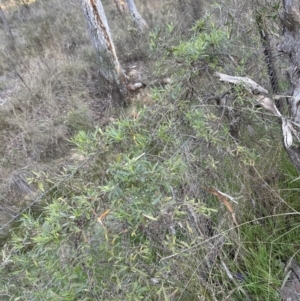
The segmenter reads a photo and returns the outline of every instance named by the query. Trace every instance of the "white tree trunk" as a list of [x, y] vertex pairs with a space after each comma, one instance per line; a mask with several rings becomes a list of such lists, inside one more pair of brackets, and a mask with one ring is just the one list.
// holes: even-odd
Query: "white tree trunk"
[[126, 0], [128, 7], [128, 9], [132, 17], [139, 28], [142, 32], [147, 28], [148, 28], [148, 24], [147, 23], [141, 16], [138, 11], [134, 2], [134, 0]]
[[147, 23], [142, 17], [139, 13], [136, 7], [134, 0], [114, 0], [115, 3], [117, 7], [121, 14], [122, 14], [127, 11], [128, 12], [130, 13], [139, 30], [142, 32], [149, 27]]
[[100, 69], [101, 74], [105, 78], [111, 83], [117, 85], [120, 92], [123, 95], [127, 94], [126, 81], [126, 77], [122, 69], [118, 60], [108, 24], [102, 4], [100, 0], [81, 0], [81, 4], [88, 24], [93, 43], [98, 55], [101, 64]]

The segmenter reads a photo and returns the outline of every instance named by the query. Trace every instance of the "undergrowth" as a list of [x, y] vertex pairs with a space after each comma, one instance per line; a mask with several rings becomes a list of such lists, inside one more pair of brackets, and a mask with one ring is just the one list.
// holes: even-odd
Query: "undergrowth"
[[[181, 41], [174, 39], [174, 28], [170, 23], [163, 36], [154, 29], [150, 35], [151, 58], [157, 62], [153, 68], [157, 76], [170, 76], [170, 84], [148, 87], [150, 105], [133, 102], [134, 114], [121, 114], [107, 125], [94, 127], [86, 116], [89, 108], [80, 106], [67, 114], [63, 124], [68, 127], [71, 134], [67, 137], [76, 158], [55, 172], [36, 173], [29, 180], [43, 193], [43, 206], [31, 207], [24, 211], [12, 233], [11, 239], [3, 248], [0, 275], [0, 292], [2, 300], [242, 300], [279, 300], [279, 291], [284, 275], [284, 264], [292, 257], [299, 260], [299, 212], [297, 196], [298, 182], [297, 175], [280, 144], [280, 130], [276, 119], [256, 107], [254, 99], [244, 89], [228, 87], [217, 82], [213, 72], [234, 70], [241, 75], [247, 74], [255, 80], [259, 80], [251, 71], [258, 60], [246, 55], [246, 48], [239, 44], [240, 40], [231, 36], [229, 26], [220, 25], [212, 16], [207, 16], [195, 23], [187, 38]], [[81, 77], [74, 65], [65, 65], [47, 78], [58, 92], [57, 97], [74, 101], [65, 94], [75, 88], [62, 79], [67, 72]], [[230, 90], [231, 99], [225, 107], [218, 104], [221, 96]], [[231, 63], [234, 56], [241, 63], [235, 68]], [[48, 91], [49, 99], [55, 96], [52, 91]], [[251, 43], [259, 43], [257, 36]]]

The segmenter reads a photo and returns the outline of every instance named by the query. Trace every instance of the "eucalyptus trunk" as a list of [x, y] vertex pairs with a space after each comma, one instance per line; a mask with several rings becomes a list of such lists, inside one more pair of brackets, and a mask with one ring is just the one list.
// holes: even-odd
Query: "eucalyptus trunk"
[[134, 0], [114, 0], [115, 3], [118, 9], [122, 14], [127, 11], [128, 12], [129, 12], [135, 23], [140, 31], [143, 32], [148, 26], [147, 22], [144, 20], [138, 11], [135, 4]]
[[[288, 71], [288, 76], [291, 87], [291, 96], [287, 99], [290, 110], [290, 119], [293, 123], [294, 127], [294, 132], [299, 140], [300, 134], [300, 0], [283, 0], [283, 9], [280, 13], [280, 17], [283, 28], [283, 33], [281, 41], [278, 45], [278, 51], [287, 55], [290, 60], [290, 67]], [[294, 165], [300, 174], [300, 147], [295, 145], [294, 145], [286, 149]]]
[[100, 0], [81, 0], [81, 4], [87, 21], [91, 37], [100, 62], [100, 72], [103, 77], [110, 83], [116, 87], [123, 96], [127, 94], [126, 77], [118, 59], [105, 13], [102, 4]]
[[131, 15], [138, 27], [142, 32], [147, 28], [148, 28], [148, 25], [146, 21], [142, 18], [137, 9], [135, 4], [134, 0], [126, 0], [128, 8], [129, 11]]

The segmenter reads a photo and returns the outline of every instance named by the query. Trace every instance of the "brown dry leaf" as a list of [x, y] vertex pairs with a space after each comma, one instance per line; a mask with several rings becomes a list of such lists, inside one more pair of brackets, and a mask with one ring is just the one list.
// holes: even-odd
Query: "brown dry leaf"
[[100, 215], [97, 219], [98, 223], [99, 222], [102, 226], [103, 224], [102, 220], [109, 214], [110, 210], [109, 208], [108, 210], [107, 210]]
[[270, 112], [275, 116], [282, 117], [281, 113], [280, 113], [275, 104], [271, 99], [263, 95], [258, 95], [256, 98], [257, 102], [261, 104], [260, 105]]
[[226, 206], [227, 210], [231, 213], [232, 219], [235, 225], [238, 226], [238, 225], [234, 211], [233, 207], [232, 206], [228, 200], [224, 193], [221, 192], [214, 188], [209, 188], [203, 187], [203, 189], [204, 189], [210, 193], [218, 197], [219, 200]]

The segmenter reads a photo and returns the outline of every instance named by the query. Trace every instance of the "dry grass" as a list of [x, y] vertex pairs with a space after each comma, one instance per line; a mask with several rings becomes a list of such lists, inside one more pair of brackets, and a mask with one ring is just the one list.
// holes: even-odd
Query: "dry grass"
[[[0, 44], [0, 142], [1, 168], [0, 191], [6, 203], [16, 207], [16, 211], [25, 195], [15, 198], [14, 187], [9, 184], [13, 182], [14, 174], [30, 176], [32, 172], [39, 172], [45, 170], [54, 172], [59, 169], [55, 162], [68, 160], [72, 146], [68, 140], [80, 130], [88, 131], [98, 124], [106, 125], [116, 113], [112, 107], [115, 102], [107, 84], [99, 76], [97, 62], [82, 11], [78, 2], [51, 0], [53, 1], [13, 1], [8, 0], [1, 5], [10, 31], [0, 28], [0, 40], [5, 42]], [[148, 33], [142, 35], [136, 30], [130, 17], [121, 17], [111, 1], [103, 1], [116, 46], [123, 66], [129, 73], [133, 65], [142, 66], [137, 68], [140, 78], [148, 84], [151, 80], [152, 64], [148, 59]], [[194, 18], [191, 1], [185, 4], [184, 16], [178, 17], [182, 12], [183, 5], [180, 0], [177, 7], [170, 1], [154, 1], [148, 3], [138, 3], [138, 8], [152, 28], [163, 28], [168, 23], [176, 23], [178, 31], [188, 28]], [[149, 99], [148, 92], [143, 92], [142, 96], [134, 94], [133, 103], [147, 104], [145, 99]]]
[[19, 198], [14, 198], [14, 185], [10, 185], [15, 173], [25, 172], [28, 177], [31, 171], [48, 170], [55, 170], [55, 160], [62, 159], [68, 159], [71, 146], [69, 140], [72, 135], [80, 130], [88, 130], [93, 128], [96, 121], [105, 114], [108, 104], [104, 97], [99, 100], [99, 96], [105, 96], [95, 77], [97, 68], [96, 62], [79, 6], [59, 1], [46, 2], [38, 1], [27, 7], [21, 6], [12, 6], [4, 10], [6, 18], [14, 38], [13, 45], [10, 37], [4, 31], [0, 31], [1, 39], [5, 41], [0, 47], [1, 56], [0, 65], [1, 70], [0, 85], [1, 100], [0, 113], [1, 146], [0, 150], [2, 165], [1, 193], [5, 199], [18, 207]]

